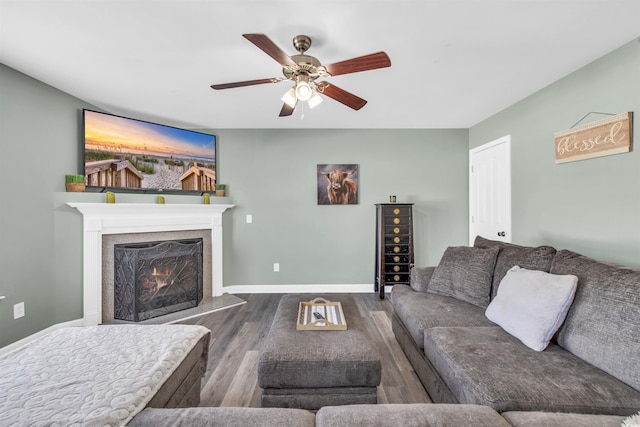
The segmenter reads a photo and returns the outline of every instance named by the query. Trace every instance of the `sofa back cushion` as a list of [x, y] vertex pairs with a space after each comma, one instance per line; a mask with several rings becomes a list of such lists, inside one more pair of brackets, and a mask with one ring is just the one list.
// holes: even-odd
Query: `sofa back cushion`
[[495, 247], [500, 248], [493, 276], [491, 295], [491, 300], [496, 296], [500, 283], [509, 270], [514, 266], [518, 266], [530, 270], [537, 270], [546, 272], [550, 271], [552, 260], [557, 250], [550, 246], [526, 247], [504, 242], [491, 240], [477, 236], [474, 243], [474, 247], [485, 248], [490, 248]]
[[453, 297], [483, 308], [489, 306], [492, 277], [499, 248], [489, 248], [485, 249], [472, 247], [461, 246], [447, 248], [443, 255], [439, 264], [435, 269], [428, 285], [427, 292]]
[[558, 343], [573, 354], [601, 369], [636, 389], [640, 391], [640, 270], [604, 263], [567, 250], [561, 250], [555, 255], [550, 272], [557, 274], [572, 274], [578, 277], [578, 286], [574, 300], [566, 319], [558, 334]]

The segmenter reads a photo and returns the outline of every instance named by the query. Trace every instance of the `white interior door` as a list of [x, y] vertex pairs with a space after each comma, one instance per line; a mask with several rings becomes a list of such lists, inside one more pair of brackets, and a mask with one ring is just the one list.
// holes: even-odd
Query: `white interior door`
[[470, 194], [470, 244], [472, 245], [477, 234], [489, 239], [511, 242], [511, 194], [510, 135], [501, 138], [470, 150], [469, 170], [470, 182], [469, 188]]

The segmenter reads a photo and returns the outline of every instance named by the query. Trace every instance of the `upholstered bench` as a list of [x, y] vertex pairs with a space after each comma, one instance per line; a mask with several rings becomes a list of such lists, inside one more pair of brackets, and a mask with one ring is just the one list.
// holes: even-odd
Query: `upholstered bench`
[[258, 368], [258, 384], [262, 389], [262, 407], [298, 408], [316, 410], [322, 406], [377, 403], [377, 388], [381, 379], [381, 362], [377, 351], [369, 340], [355, 302], [350, 295], [321, 296], [330, 301], [340, 301], [347, 323], [347, 331], [297, 331], [296, 326], [299, 302], [312, 300], [317, 295], [301, 294], [290, 294], [282, 297], [276, 312], [270, 331], [267, 336], [260, 354]]
[[46, 334], [26, 344], [0, 356], [0, 425], [80, 425], [87, 426], [124, 425], [146, 407], [163, 408], [194, 406], [199, 405], [201, 380], [207, 367], [210, 332], [206, 327], [195, 325], [151, 325], [129, 324], [85, 327], [65, 327]]

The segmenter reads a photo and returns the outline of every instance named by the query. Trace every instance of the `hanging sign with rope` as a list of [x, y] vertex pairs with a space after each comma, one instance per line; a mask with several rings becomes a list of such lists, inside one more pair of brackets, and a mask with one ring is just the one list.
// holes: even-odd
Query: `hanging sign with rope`
[[567, 130], [555, 133], [555, 153], [556, 163], [562, 163], [616, 154], [630, 152], [632, 147], [632, 112], [626, 112]]

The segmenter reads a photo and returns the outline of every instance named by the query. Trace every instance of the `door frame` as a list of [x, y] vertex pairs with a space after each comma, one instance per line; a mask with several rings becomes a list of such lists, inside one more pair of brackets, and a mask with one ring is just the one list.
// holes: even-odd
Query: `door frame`
[[508, 212], [507, 213], [509, 220], [509, 225], [506, 231], [508, 237], [508, 241], [512, 242], [512, 201], [511, 172], [511, 135], [506, 135], [499, 138], [469, 150], [469, 163], [468, 167], [469, 179], [469, 210], [468, 214], [469, 226], [469, 243], [472, 247], [475, 237], [473, 229], [472, 211], [473, 185], [473, 174], [472, 172], [473, 158], [477, 153], [493, 148], [502, 144], [506, 144], [507, 159], [506, 167], [509, 178], [506, 184], [506, 196], [508, 200], [506, 204]]

